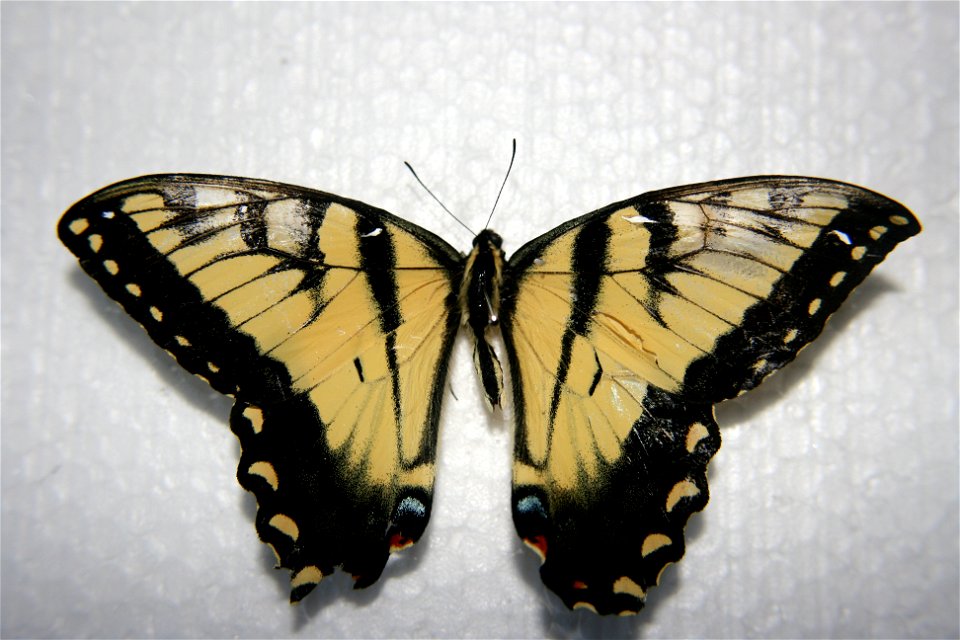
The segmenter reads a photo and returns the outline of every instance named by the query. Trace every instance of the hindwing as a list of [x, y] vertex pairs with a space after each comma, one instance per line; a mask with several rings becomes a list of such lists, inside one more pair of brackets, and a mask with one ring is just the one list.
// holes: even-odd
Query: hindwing
[[230, 422], [243, 448], [237, 479], [258, 499], [257, 531], [276, 550], [280, 565], [293, 571], [291, 600], [298, 601], [337, 566], [354, 575], [358, 588], [377, 580], [390, 552], [417, 541], [430, 515], [440, 405], [450, 352], [460, 318], [455, 294], [462, 268], [460, 255], [435, 235], [368, 205], [316, 191], [263, 181], [200, 175], [157, 175], [118, 183], [81, 200], [64, 215], [58, 229], [61, 240], [77, 255], [83, 268], [187, 370], [209, 381], [214, 388], [237, 399]]
[[750, 389], [788, 362], [821, 331], [827, 318], [897, 243], [919, 232], [920, 226], [908, 210], [886, 197], [851, 185], [816, 179], [771, 176], [707, 183], [646, 194], [574, 219], [519, 249], [510, 260], [502, 295], [501, 324], [510, 365], [516, 425], [513, 501], [514, 519], [520, 537], [541, 556], [543, 581], [571, 607], [588, 607], [601, 613], [637, 612], [665, 566], [683, 556], [685, 521], [707, 503], [706, 465], [721, 443], [712, 404]]

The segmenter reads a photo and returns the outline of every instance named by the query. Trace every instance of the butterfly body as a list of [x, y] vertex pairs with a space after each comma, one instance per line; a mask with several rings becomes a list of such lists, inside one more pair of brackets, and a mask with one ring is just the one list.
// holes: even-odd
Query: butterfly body
[[440, 410], [453, 341], [462, 326], [474, 340], [474, 359], [485, 398], [492, 407], [501, 405], [505, 377], [488, 337], [499, 328], [509, 369], [509, 398], [515, 424], [512, 508], [517, 533], [542, 560], [541, 577], [568, 607], [618, 614], [637, 613], [665, 567], [683, 557], [685, 522], [708, 502], [706, 467], [721, 443], [712, 405], [757, 385], [818, 335], [830, 314], [896, 244], [921, 230], [910, 211], [882, 195], [846, 184], [809, 178], [768, 176], [694, 185], [641, 195], [571, 220], [523, 246], [507, 259], [499, 235], [483, 230], [465, 257], [436, 235], [377, 208], [331, 194], [265, 181], [202, 175], [160, 175], [132, 179], [100, 190], [71, 207], [60, 221], [59, 235], [87, 272], [187, 369], [236, 401], [229, 421], [242, 446], [237, 480], [258, 498], [257, 531], [291, 573], [291, 601], [299, 601], [339, 566], [362, 588], [378, 580], [390, 554], [419, 540], [430, 517]]
[[488, 329], [498, 324], [499, 319], [505, 260], [501, 236], [486, 228], [474, 239], [473, 248], [465, 260], [463, 281], [460, 290], [460, 307], [465, 323], [470, 329], [474, 342], [474, 360], [476, 369], [482, 385], [487, 403], [490, 408], [499, 406], [503, 387], [503, 377], [501, 365], [486, 336]]

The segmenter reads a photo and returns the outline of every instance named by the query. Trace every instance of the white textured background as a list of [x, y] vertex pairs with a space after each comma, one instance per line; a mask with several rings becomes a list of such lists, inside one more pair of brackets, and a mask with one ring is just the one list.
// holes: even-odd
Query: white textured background
[[[615, 637], [958, 636], [958, 4], [944, 4], [206, 5], [2, 3], [2, 636]], [[152, 172], [190, 171], [255, 176], [317, 187], [387, 208], [467, 248], [471, 238], [431, 202], [400, 163], [407, 158], [449, 206], [476, 228], [482, 226], [504, 173], [513, 136], [520, 142], [517, 163], [494, 222], [511, 249], [570, 217], [653, 188], [758, 173], [804, 173], [860, 183], [899, 199], [915, 211], [926, 229], [891, 255], [793, 366], [718, 413], [725, 443], [710, 468], [712, 503], [688, 528], [688, 551], [636, 619], [618, 620], [569, 613], [540, 585], [536, 560], [516, 539], [509, 513], [510, 428], [484, 411], [464, 343], [458, 347], [445, 410], [434, 517], [423, 542], [390, 562], [381, 583], [359, 594], [339, 575], [297, 609], [287, 605], [287, 574], [272, 571], [272, 557], [253, 532], [254, 501], [234, 480], [238, 446], [227, 427], [228, 402], [182, 371], [85, 276], [55, 237], [55, 220], [75, 200], [113, 181]]]

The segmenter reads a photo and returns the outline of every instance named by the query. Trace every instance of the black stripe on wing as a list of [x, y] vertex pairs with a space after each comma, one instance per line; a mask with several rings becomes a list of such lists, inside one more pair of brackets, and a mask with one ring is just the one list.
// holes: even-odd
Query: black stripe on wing
[[571, 312], [563, 335], [550, 408], [549, 423], [552, 424], [556, 417], [560, 396], [567, 379], [574, 339], [578, 336], [586, 336], [589, 330], [590, 319], [596, 308], [601, 279], [604, 274], [610, 233], [605, 221], [599, 218], [585, 223], [577, 234], [571, 258], [571, 269], [573, 273], [573, 283]]

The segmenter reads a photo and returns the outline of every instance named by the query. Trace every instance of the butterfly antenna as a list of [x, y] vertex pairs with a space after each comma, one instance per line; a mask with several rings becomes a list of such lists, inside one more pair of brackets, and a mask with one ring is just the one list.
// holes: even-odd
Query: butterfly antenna
[[512, 142], [512, 152], [510, 162], [505, 176], [490, 214], [486, 223], [485, 228], [489, 228], [490, 221], [491, 221], [504, 188], [513, 166], [516, 153], [516, 139], [514, 138]]
[[447, 208], [439, 199], [424, 183], [419, 177], [409, 162], [404, 161], [404, 163], [417, 181], [426, 191], [441, 207], [445, 211], [457, 222], [467, 230], [470, 234], [475, 236], [476, 233]]

